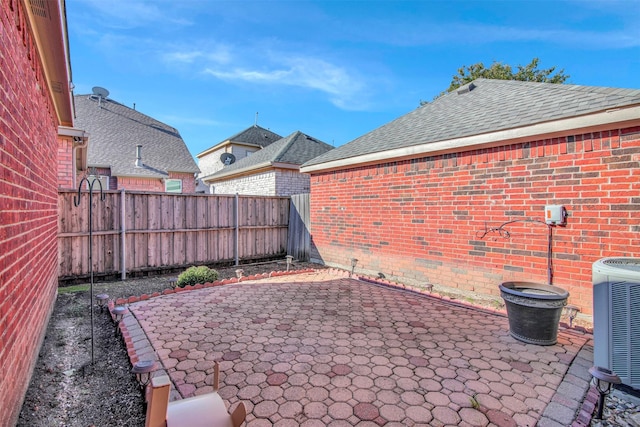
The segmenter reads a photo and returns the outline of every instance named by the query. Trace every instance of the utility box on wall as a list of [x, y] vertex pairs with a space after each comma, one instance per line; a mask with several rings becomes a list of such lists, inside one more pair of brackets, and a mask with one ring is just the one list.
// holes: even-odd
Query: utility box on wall
[[562, 225], [560, 226], [566, 225], [566, 221], [567, 213], [566, 208], [562, 205], [546, 205], [545, 208], [545, 222], [550, 225]]

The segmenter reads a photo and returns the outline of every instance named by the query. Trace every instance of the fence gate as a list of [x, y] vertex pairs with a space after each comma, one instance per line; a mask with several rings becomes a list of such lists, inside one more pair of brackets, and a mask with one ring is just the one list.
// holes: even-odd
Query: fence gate
[[289, 224], [287, 248], [287, 254], [292, 256], [299, 261], [309, 261], [310, 255], [311, 238], [310, 229], [310, 194], [304, 194], [292, 195], [290, 203]]

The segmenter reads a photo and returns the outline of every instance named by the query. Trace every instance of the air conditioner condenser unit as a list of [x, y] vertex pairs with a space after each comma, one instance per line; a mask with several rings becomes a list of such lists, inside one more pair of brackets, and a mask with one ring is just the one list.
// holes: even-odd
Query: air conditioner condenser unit
[[640, 390], [640, 258], [631, 258], [617, 257], [615, 258], [604, 258], [595, 262], [592, 267], [593, 288], [594, 354], [594, 365], [613, 370], [621, 379], [623, 384]]

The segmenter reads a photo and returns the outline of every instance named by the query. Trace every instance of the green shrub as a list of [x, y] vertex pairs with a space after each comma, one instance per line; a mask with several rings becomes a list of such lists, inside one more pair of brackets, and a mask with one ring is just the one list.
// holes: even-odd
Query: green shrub
[[205, 266], [194, 266], [190, 267], [178, 276], [177, 286], [182, 288], [188, 285], [204, 284], [208, 282], [213, 282], [217, 280], [218, 276], [218, 272], [215, 270]]

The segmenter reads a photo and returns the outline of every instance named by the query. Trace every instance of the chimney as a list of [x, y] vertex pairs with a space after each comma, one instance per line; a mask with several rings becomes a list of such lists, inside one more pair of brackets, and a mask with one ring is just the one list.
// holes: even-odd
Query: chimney
[[141, 149], [142, 151], [142, 145], [138, 144], [136, 147], [136, 157], [135, 166], [138, 167], [143, 167]]

